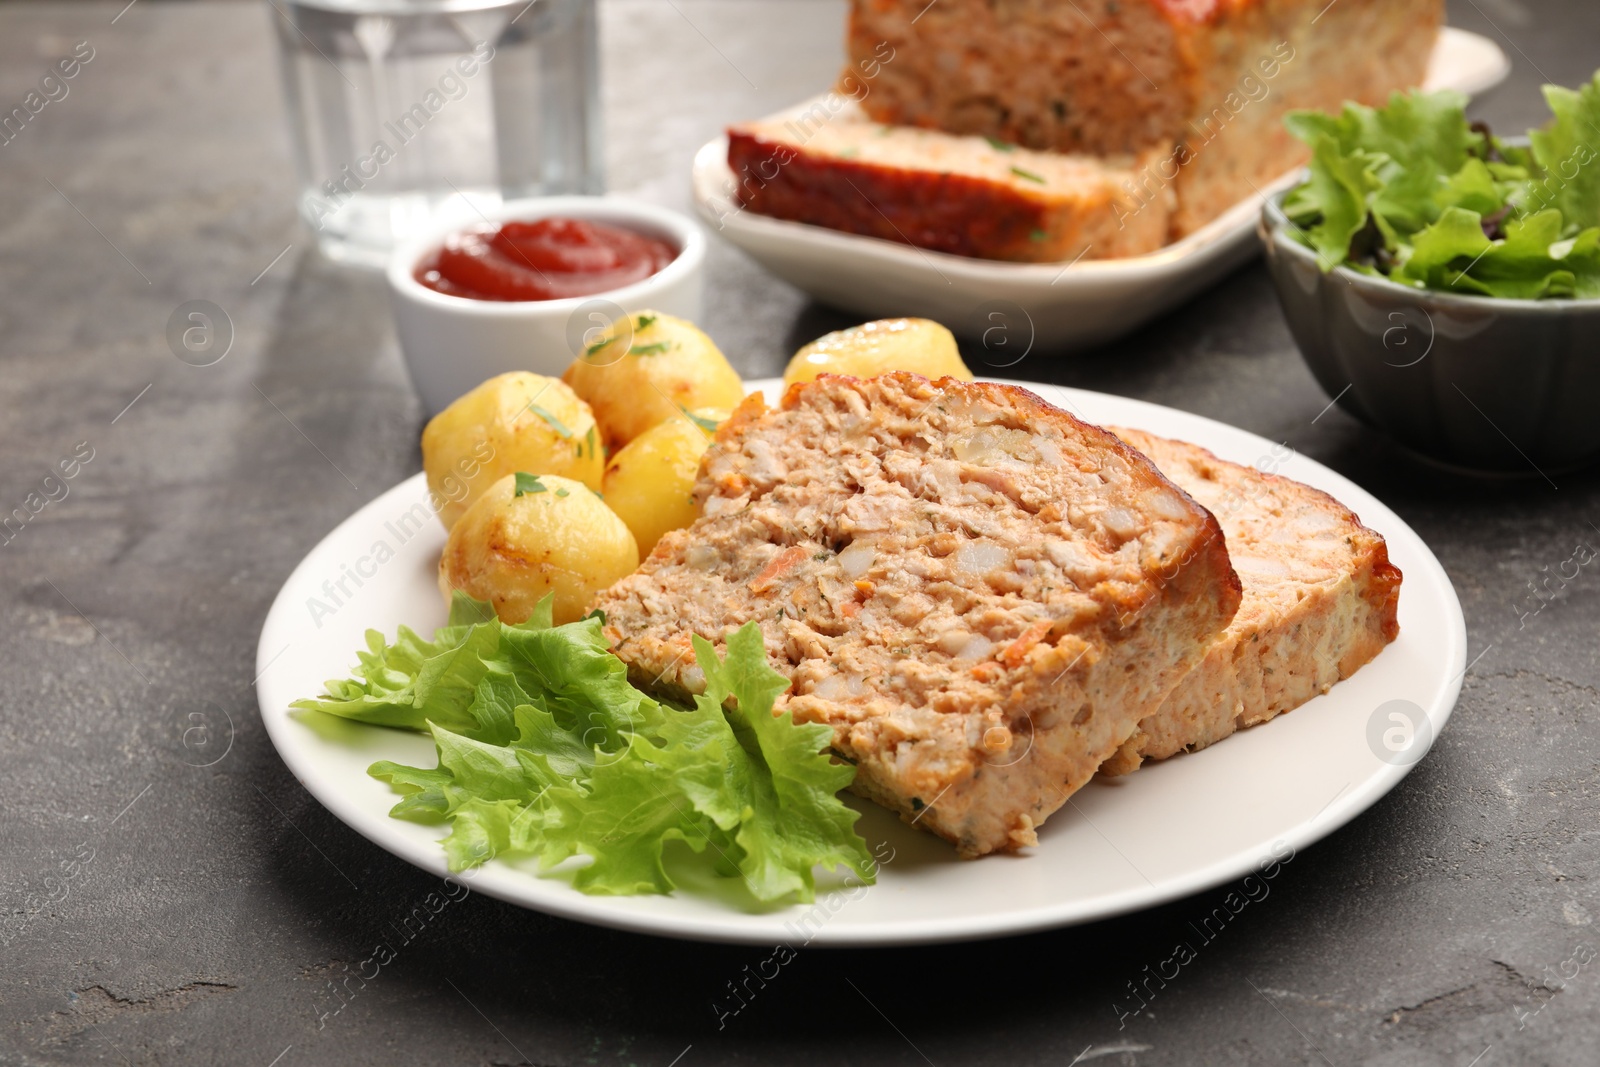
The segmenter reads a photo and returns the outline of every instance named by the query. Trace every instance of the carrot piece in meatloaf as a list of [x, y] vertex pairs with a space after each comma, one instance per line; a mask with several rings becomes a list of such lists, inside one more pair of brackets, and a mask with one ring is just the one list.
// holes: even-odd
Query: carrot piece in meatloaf
[[833, 727], [835, 752], [858, 767], [853, 789], [974, 855], [1035, 844], [1035, 830], [1128, 739], [1230, 622], [1241, 597], [1217, 521], [1127, 445], [1019, 388], [897, 373], [869, 380], [829, 376], [791, 387], [775, 411], [752, 395], [721, 428], [704, 459], [694, 493], [702, 515], [691, 527], [666, 534], [640, 569], [600, 596], [607, 634], [637, 683], [680, 695], [703, 688], [689, 640], [696, 633], [716, 643], [748, 621], [759, 622], [772, 663], [793, 683], [778, 708]]
[[860, 92], [862, 70], [876, 71], [861, 105], [873, 121], [991, 137], [1035, 149], [1108, 155], [1134, 153], [1165, 144], [1173, 154], [1137, 178], [1133, 187], [1148, 197], [1175, 191], [1174, 235], [1184, 235], [1303, 162], [1306, 150], [1283, 129], [1282, 116], [1294, 107], [1337, 111], [1346, 99], [1381, 105], [1391, 92], [1421, 85], [1444, 12], [1440, 0], [1027, 0], [853, 0], [848, 33], [849, 61], [840, 88]]

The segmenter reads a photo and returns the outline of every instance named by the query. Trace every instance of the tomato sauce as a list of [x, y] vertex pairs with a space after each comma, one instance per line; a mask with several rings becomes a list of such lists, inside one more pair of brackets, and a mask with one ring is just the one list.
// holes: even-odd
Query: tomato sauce
[[420, 284], [442, 293], [472, 299], [495, 301], [538, 301], [587, 296], [611, 291], [652, 276], [676, 258], [677, 251], [662, 241], [619, 228], [577, 219], [556, 217], [529, 222], [513, 221], [487, 228], [465, 231], [448, 238], [442, 248], [419, 263], [413, 275]]

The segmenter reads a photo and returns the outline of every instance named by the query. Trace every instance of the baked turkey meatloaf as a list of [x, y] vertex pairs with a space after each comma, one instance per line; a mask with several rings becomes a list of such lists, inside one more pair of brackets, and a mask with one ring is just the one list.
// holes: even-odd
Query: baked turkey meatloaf
[[1138, 177], [1165, 156], [1164, 150], [1111, 159], [996, 146], [977, 136], [956, 136], [908, 127], [887, 127], [865, 120], [853, 103], [833, 112], [820, 104], [789, 117], [730, 128], [728, 160], [736, 180], [734, 194], [741, 205], [762, 214], [966, 256], [1024, 262], [1052, 262], [1134, 256], [1155, 251], [1167, 242], [1171, 196], [1146, 197], [1133, 190]]
[[1443, 14], [1442, 0], [1055, 0], [853, 0], [848, 31], [849, 62], [840, 87], [860, 91], [862, 71], [876, 71], [861, 104], [873, 120], [990, 137], [1031, 148], [1105, 155], [1134, 153], [1165, 144], [1173, 153], [1140, 176], [1133, 187], [1149, 198], [1175, 185], [1177, 202], [1172, 231], [1180, 237], [1305, 161], [1306, 149], [1283, 128], [1283, 114], [1298, 107], [1337, 111], [1346, 99], [1379, 105], [1393, 92], [1422, 84]]
[[793, 683], [778, 707], [834, 728], [834, 752], [858, 767], [853, 788], [974, 856], [1035, 843], [1035, 828], [1085, 784], [1201, 657], [1238, 608], [1240, 592], [1217, 521], [1123, 442], [1018, 388], [896, 373], [868, 380], [829, 376], [791, 387], [775, 411], [753, 394], [719, 430], [703, 461], [694, 494], [702, 516], [689, 527], [665, 535], [640, 569], [598, 597], [606, 632], [637, 684], [681, 695], [705, 684], [691, 651], [691, 633], [716, 643], [749, 620], [759, 622], [771, 661]]
[[1243, 582], [1243, 602], [1232, 621], [1205, 656], [1101, 771], [1108, 774], [1128, 773], [1146, 759], [1158, 759], [1206, 747], [1245, 727], [1264, 722], [1321, 694], [1371, 660], [1397, 636], [1401, 572], [1389, 562], [1385, 540], [1335, 499], [1302, 483], [1221, 460], [1201, 447], [1127, 429], [1109, 429], [1153, 460], [1162, 473], [1211, 511], [1222, 525], [1232, 564]]

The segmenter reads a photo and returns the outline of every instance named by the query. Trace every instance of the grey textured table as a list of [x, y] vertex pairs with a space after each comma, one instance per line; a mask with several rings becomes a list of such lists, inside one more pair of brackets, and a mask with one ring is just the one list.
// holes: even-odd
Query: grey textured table
[[[73, 41], [90, 40], [96, 57], [0, 156], [0, 511], [19, 505], [80, 442], [93, 457], [0, 555], [0, 1063], [653, 1065], [722, 1063], [1439, 1065], [1592, 1064], [1600, 1057], [1600, 969], [1593, 965], [1599, 865], [1598, 579], [1586, 573], [1538, 615], [1519, 620], [1528, 585], [1600, 535], [1600, 496], [1593, 475], [1478, 483], [1414, 463], [1334, 409], [1300, 365], [1260, 267], [1248, 267], [1137, 336], [1081, 359], [1031, 359], [1012, 373], [1156, 400], [1244, 426], [1335, 466], [1385, 499], [1430, 542], [1454, 580], [1467, 614], [1473, 664], [1451, 727], [1412, 776], [1369, 813], [1302, 855], [1124, 1029], [1112, 1007], [1144, 964], [1162, 959], [1221, 891], [1119, 920], [994, 943], [902, 951], [804, 952], [720, 1030], [710, 1004], [767, 950], [700, 946], [591, 929], [473, 896], [447, 909], [336, 1016], [327, 988], [438, 883], [348, 831], [296, 784], [264, 737], [251, 690], [257, 629], [278, 586], [309, 546], [357, 506], [418, 468], [419, 408], [405, 378], [377, 279], [321, 261], [298, 226], [266, 7], [195, 4], [111, 2], [0, 7], [0, 100], [8, 109]], [[619, 0], [604, 8], [612, 187], [685, 208], [691, 152], [727, 121], [754, 116], [819, 88], [839, 63], [841, 5], [823, 0]], [[1500, 38], [1517, 69], [1476, 111], [1508, 130], [1536, 119], [1541, 80], [1575, 84], [1600, 63], [1600, 9], [1585, 0], [1462, 0], [1451, 21]], [[745, 374], [774, 374], [791, 348], [846, 321], [718, 246], [705, 325]], [[162, 335], [171, 310], [191, 298], [222, 304], [238, 329], [232, 353], [209, 369], [178, 363]], [[228, 754], [204, 768], [195, 741], [208, 737]]]

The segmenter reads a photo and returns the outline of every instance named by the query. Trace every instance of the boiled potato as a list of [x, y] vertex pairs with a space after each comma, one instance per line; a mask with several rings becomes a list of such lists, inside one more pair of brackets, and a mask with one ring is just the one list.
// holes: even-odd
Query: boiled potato
[[970, 381], [974, 376], [961, 359], [954, 336], [943, 326], [927, 319], [899, 318], [874, 321], [825, 335], [800, 349], [789, 363], [784, 375], [785, 385], [810, 381], [825, 373], [867, 378], [898, 370], [913, 372], [932, 379], [948, 376]]
[[498, 479], [477, 498], [451, 530], [439, 566], [439, 584], [447, 599], [453, 590], [461, 590], [491, 603], [500, 619], [508, 623], [526, 622], [543, 596], [554, 593], [553, 617], [557, 625], [582, 618], [596, 594], [638, 567], [639, 558], [635, 540], [625, 524], [584, 483], [561, 476], [513, 474]]
[[488, 487], [509, 473], [553, 474], [573, 478], [598, 491], [604, 473], [604, 456], [593, 411], [566, 384], [556, 379], [526, 372], [514, 372], [491, 378], [454, 402], [426, 425], [421, 438], [422, 457], [430, 492], [442, 522], [448, 530]]
[[664, 532], [688, 526], [699, 514], [690, 497], [701, 458], [717, 425], [729, 416], [728, 410], [699, 409], [686, 416], [671, 418], [648, 429], [611, 456], [605, 471], [604, 492], [606, 503], [623, 520], [635, 537], [641, 558], [646, 557]]
[[592, 407], [606, 441], [613, 450], [620, 448], [651, 427], [695, 408], [733, 408], [744, 396], [743, 382], [711, 340], [690, 322], [647, 310], [617, 322], [570, 365], [562, 379]]

